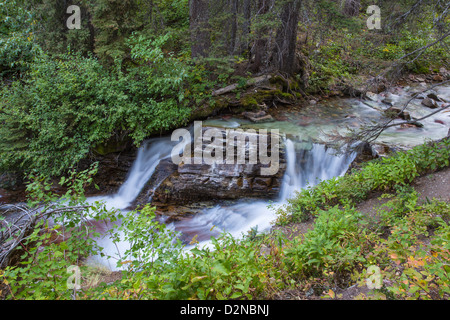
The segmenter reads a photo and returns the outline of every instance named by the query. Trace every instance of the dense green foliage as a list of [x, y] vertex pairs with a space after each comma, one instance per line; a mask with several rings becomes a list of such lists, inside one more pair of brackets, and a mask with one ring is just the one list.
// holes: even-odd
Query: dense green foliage
[[[97, 170], [93, 168], [77, 173], [69, 170], [109, 143], [138, 145], [145, 139], [186, 124], [197, 114], [208, 117], [216, 102], [210, 91], [236, 82], [238, 88], [231, 93], [243, 107], [258, 108], [262, 101], [255, 95], [244, 95], [248, 78], [266, 73], [274, 74], [266, 95], [284, 99], [348, 88], [381, 73], [387, 75], [393, 64], [408, 72], [427, 73], [449, 62], [448, 38], [424, 50], [420, 50], [448, 32], [448, 12], [438, 3], [423, 1], [418, 9], [410, 10], [418, 1], [376, 1], [383, 13], [382, 30], [366, 30], [367, 6], [375, 3], [362, 0], [359, 10], [349, 14], [338, 0], [302, 1], [215, 1], [195, 14], [205, 23], [199, 26], [190, 17], [190, 2], [186, 0], [74, 0], [72, 4], [81, 6], [81, 30], [69, 30], [66, 26], [67, 12], [63, 0], [0, 0], [0, 173], [11, 171], [30, 173], [28, 212], [39, 212], [45, 216], [15, 250], [17, 261], [0, 272], [0, 295], [15, 299], [239, 299], [272, 298], [282, 290], [297, 290], [306, 296], [326, 294], [333, 299], [337, 286], [345, 287], [371, 279], [371, 266], [378, 266], [384, 281], [362, 299], [449, 299], [450, 205], [434, 200], [419, 204], [417, 193], [407, 186], [419, 176], [449, 166], [450, 142], [433, 143], [365, 164], [362, 169], [303, 190], [278, 212], [278, 225], [284, 226], [313, 221], [315, 228], [291, 240], [283, 233], [257, 234], [253, 232], [239, 240], [226, 234], [211, 240], [211, 247], [195, 246], [189, 252], [169, 228], [155, 219], [155, 209], [147, 206], [125, 214], [106, 210], [102, 204], [88, 205], [83, 192]], [[121, 279], [109, 285], [96, 280], [109, 272], [85, 263], [87, 257], [103, 253], [95, 241], [96, 226], [106, 220], [122, 222], [107, 230], [115, 244], [125, 239], [131, 246], [118, 259]], [[354, 206], [374, 192], [382, 192], [389, 201], [372, 216], [362, 215]], [[68, 289], [68, 267], [80, 266], [83, 280], [82, 287], [76, 290]], [[49, 185], [49, 176], [62, 176], [59, 186]], [[68, 190], [61, 198], [51, 191], [62, 186]], [[295, 3], [299, 16], [289, 14]]]
[[[136, 28], [129, 25], [130, 21], [139, 22], [127, 4], [120, 2], [124, 7], [114, 7], [108, 0], [95, 5], [93, 22], [102, 26], [96, 39], [95, 50], [99, 58], [93, 56], [88, 47], [77, 43], [84, 37], [82, 28], [76, 35], [79, 39], [70, 38], [79, 30], [68, 30], [65, 26], [56, 28], [54, 24], [62, 21], [51, 17], [65, 12], [51, 1], [37, 2], [35, 9], [20, 8], [19, 1], [1, 2], [2, 34], [0, 41], [0, 59], [2, 78], [10, 83], [1, 88], [0, 117], [0, 170], [15, 170], [28, 172], [34, 169], [46, 174], [57, 175], [74, 166], [97, 146], [112, 140], [123, 144], [130, 140], [139, 145], [144, 138], [184, 124], [190, 119], [192, 102], [203, 100], [207, 96], [200, 71], [192, 64], [167, 50], [167, 42], [176, 43], [177, 32], [167, 32], [160, 36], [146, 36], [145, 33], [131, 34]], [[107, 19], [122, 19], [116, 23], [124, 29], [121, 35], [112, 36]], [[181, 19], [179, 9], [166, 2], [167, 12], [173, 21]], [[36, 26], [36, 21], [43, 12], [49, 13], [50, 18], [42, 20]], [[131, 11], [125, 15], [121, 14], [124, 9]], [[124, 60], [131, 59], [131, 65]]]
[[0, 79], [22, 75], [28, 70], [27, 64], [31, 62], [40, 49], [32, 40], [33, 38], [32, 27], [36, 22], [33, 18], [30, 12], [21, 7], [18, 2], [14, 1], [0, 2]]
[[[32, 35], [25, 33], [16, 34], [14, 30], [19, 22], [13, 21], [5, 32], [9, 36], [4, 38], [1, 55], [5, 75], [13, 74], [22, 76], [2, 88], [0, 107], [0, 141], [0, 170], [11, 170], [28, 171], [36, 169], [45, 174], [57, 175], [74, 166], [97, 146], [112, 140], [124, 143], [131, 139], [137, 145], [148, 136], [185, 124], [190, 118], [191, 106], [207, 97], [202, 70], [166, 50], [168, 42], [174, 41], [176, 34], [170, 33], [155, 37], [140, 33], [130, 34], [126, 41], [119, 42], [134, 62], [124, 70], [123, 60], [115, 58], [113, 66], [107, 67], [96, 58], [90, 55], [83, 57], [80, 50], [69, 51], [52, 56], [42, 51]], [[4, 13], [9, 15], [13, 7], [7, 4]], [[18, 10], [25, 17], [30, 17], [32, 13]], [[113, 51], [105, 49], [110, 55]]]
[[[26, 79], [3, 89], [3, 98], [0, 104], [0, 121], [4, 123], [0, 130], [1, 150], [1, 167], [6, 168], [34, 168], [48, 174], [59, 174], [74, 165], [88, 154], [92, 147], [106, 141], [115, 135], [128, 136], [137, 144], [150, 134], [182, 124], [189, 118], [190, 110], [183, 96], [183, 89], [180, 83], [187, 74], [170, 75], [167, 70], [174, 70], [169, 59], [153, 68], [137, 69], [125, 74], [119, 71], [110, 72], [93, 58], [84, 58], [76, 54], [69, 54], [53, 59], [44, 55], [35, 60]], [[178, 96], [172, 97], [175, 89], [180, 91]], [[157, 49], [145, 47], [151, 54]], [[178, 63], [179, 71], [183, 67]]]

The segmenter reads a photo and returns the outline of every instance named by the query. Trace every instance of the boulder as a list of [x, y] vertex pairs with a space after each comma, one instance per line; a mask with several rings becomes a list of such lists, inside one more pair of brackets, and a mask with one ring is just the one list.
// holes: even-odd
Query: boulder
[[433, 109], [438, 108], [437, 102], [432, 99], [428, 97], [422, 100], [422, 105], [427, 106], [425, 107], [431, 108]]
[[258, 123], [269, 122], [274, 121], [273, 117], [270, 115], [266, 114], [266, 112], [264, 111], [260, 111], [258, 112], [243, 112], [242, 115], [246, 118], [253, 122]]
[[372, 92], [369, 91], [365, 93], [365, 97], [370, 100], [376, 102], [378, 101], [378, 95]]
[[411, 120], [411, 116], [408, 111], [403, 111], [399, 108], [395, 107], [392, 107], [386, 110], [385, 111], [386, 116], [394, 118], [400, 118], [404, 120]]
[[427, 97], [436, 101], [441, 102], [441, 100], [435, 92], [432, 92], [428, 94]]
[[440, 82], [444, 81], [444, 80], [443, 76], [439, 75], [434, 75], [433, 77], [433, 81]]
[[255, 118], [249, 118], [252, 122], [259, 123], [270, 122], [275, 121], [273, 117], [270, 115], [264, 115], [266, 116]]

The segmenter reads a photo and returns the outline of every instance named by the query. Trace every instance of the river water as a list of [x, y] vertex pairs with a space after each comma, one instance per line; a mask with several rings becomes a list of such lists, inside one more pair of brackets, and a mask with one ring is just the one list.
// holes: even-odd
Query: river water
[[[324, 104], [319, 104], [285, 112], [274, 122], [255, 124], [241, 118], [214, 119], [203, 122], [203, 126], [214, 126], [226, 128], [257, 129], [278, 129], [285, 137], [286, 170], [283, 178], [280, 192], [276, 201], [243, 199], [230, 204], [217, 204], [211, 208], [206, 208], [200, 213], [190, 218], [171, 223], [168, 227], [192, 235], [197, 234], [201, 245], [209, 245], [209, 236], [217, 236], [224, 231], [238, 237], [255, 228], [261, 232], [269, 230], [276, 217], [274, 208], [284, 204], [295, 192], [310, 185], [315, 185], [320, 181], [345, 174], [356, 154], [335, 154], [334, 150], [322, 144], [314, 143], [317, 139], [327, 140], [327, 134], [334, 131], [343, 133], [367, 123], [378, 122], [383, 119], [383, 113], [389, 106], [381, 102], [386, 97], [379, 95], [372, 101], [363, 101], [356, 99], [334, 99]], [[149, 140], [138, 150], [138, 154], [125, 182], [115, 195], [92, 197], [89, 201], [104, 201], [107, 207], [126, 211], [136, 198], [146, 183], [155, 172], [156, 167], [161, 160], [170, 157], [170, 153], [177, 142], [172, 142], [168, 136]], [[446, 136], [450, 125], [450, 113], [443, 112], [422, 121], [424, 128], [398, 127], [388, 128], [376, 141], [390, 146], [394, 145], [409, 148], [422, 143], [428, 139], [436, 140]], [[129, 246], [124, 241], [114, 246], [106, 237], [98, 240], [100, 246], [104, 247], [107, 254], [116, 255], [117, 251], [124, 252]], [[433, 110], [421, 106], [421, 100], [417, 99], [410, 103], [408, 110], [412, 118], [420, 118]], [[408, 101], [412, 90], [408, 93], [400, 88], [399, 91], [388, 96], [396, 105], [401, 106]], [[450, 86], [436, 89], [438, 95], [450, 102]], [[116, 269], [114, 262], [92, 256], [91, 261], [107, 265], [112, 271]]]
[[[355, 159], [356, 153], [336, 155], [334, 150], [321, 144], [311, 144], [311, 149], [296, 150], [296, 142], [288, 138], [285, 142], [285, 147], [287, 166], [282, 182], [280, 194], [275, 201], [263, 200], [242, 200], [228, 205], [218, 204], [211, 208], [206, 208], [200, 213], [191, 218], [172, 223], [168, 226], [174, 230], [193, 235], [197, 234], [201, 245], [208, 245], [211, 236], [216, 236], [225, 231], [236, 237], [240, 237], [255, 227], [259, 232], [268, 231], [276, 217], [274, 208], [284, 204], [294, 193], [309, 185], [315, 185], [320, 181], [345, 174], [350, 164]], [[113, 208], [126, 211], [155, 171], [157, 164], [163, 159], [169, 157], [174, 144], [166, 137], [158, 139], [154, 139], [146, 143], [140, 148], [136, 159], [125, 182], [115, 195], [92, 197], [87, 200], [92, 203], [96, 201], [103, 201], [107, 208]], [[111, 256], [120, 256], [130, 246], [125, 241], [115, 244], [111, 243], [107, 237], [98, 239], [98, 244], [104, 248], [104, 253]], [[114, 261], [103, 260], [98, 257], [92, 257], [91, 261], [107, 265], [110, 269], [115, 270]]]

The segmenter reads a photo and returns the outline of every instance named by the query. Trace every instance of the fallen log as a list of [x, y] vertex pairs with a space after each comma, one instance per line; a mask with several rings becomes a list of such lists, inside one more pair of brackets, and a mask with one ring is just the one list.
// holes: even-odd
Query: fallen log
[[[259, 85], [264, 82], [272, 78], [272, 76], [270, 75], [265, 75], [261, 76], [249, 79], [244, 86], [244, 88], [251, 86], [254, 86]], [[239, 87], [239, 83], [236, 83], [223, 88], [221, 88], [212, 92], [212, 96], [217, 96], [225, 94], [231, 92], [235, 90]]]

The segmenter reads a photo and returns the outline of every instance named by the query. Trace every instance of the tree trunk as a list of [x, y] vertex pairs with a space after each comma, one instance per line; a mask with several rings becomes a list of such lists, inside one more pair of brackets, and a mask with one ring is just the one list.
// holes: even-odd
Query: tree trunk
[[348, 16], [354, 16], [358, 15], [360, 8], [360, 0], [344, 0], [344, 5], [343, 12]]
[[296, 61], [296, 51], [297, 29], [301, 0], [293, 0], [295, 1], [290, 1], [285, 4], [282, 9], [281, 21], [281, 25], [277, 32], [276, 41], [276, 45], [274, 49], [274, 59], [273, 63], [278, 70], [286, 74], [290, 75], [299, 71], [299, 67]]
[[242, 46], [243, 44], [242, 50], [244, 51], [249, 50], [249, 40], [251, 21], [251, 0], [244, 0], [243, 3], [243, 13], [244, 17], [243, 26], [243, 35]]
[[207, 57], [211, 43], [209, 27], [209, 0], [190, 0], [189, 11], [190, 9], [190, 23], [191, 45], [191, 54], [193, 58], [200, 57]]
[[238, 4], [238, 0], [231, 0], [231, 28], [231, 37], [230, 41], [229, 54], [232, 55], [234, 54], [236, 49], [237, 29], [237, 18]]
[[[263, 27], [257, 31], [257, 38], [254, 46], [252, 52], [252, 56], [254, 56], [253, 62], [251, 68], [253, 72], [258, 72], [261, 68], [263, 66], [264, 60], [267, 55], [267, 50], [266, 46], [267, 42], [266, 35], [267, 28]], [[262, 15], [266, 14], [269, 10], [269, 0], [258, 0], [258, 15]]]

